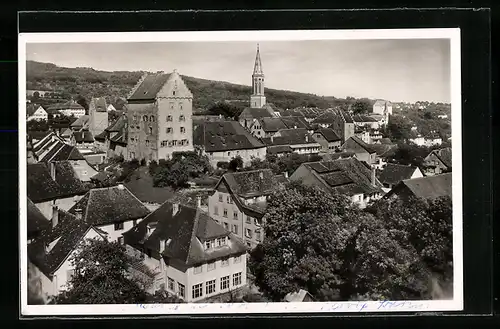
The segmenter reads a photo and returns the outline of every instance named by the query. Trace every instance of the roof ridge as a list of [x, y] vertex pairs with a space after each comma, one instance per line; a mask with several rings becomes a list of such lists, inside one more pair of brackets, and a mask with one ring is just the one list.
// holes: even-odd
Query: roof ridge
[[197, 230], [199, 223], [199, 208], [196, 208], [196, 211], [194, 220], [189, 241], [189, 246], [188, 251], [186, 257], [185, 263], [187, 264], [189, 262], [192, 245], [193, 236], [196, 237], [196, 235], [195, 231]]

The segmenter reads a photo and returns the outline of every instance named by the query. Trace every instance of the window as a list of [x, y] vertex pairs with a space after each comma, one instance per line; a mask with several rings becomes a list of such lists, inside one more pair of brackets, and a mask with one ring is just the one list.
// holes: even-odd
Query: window
[[224, 208], [223, 212], [223, 216], [227, 218], [228, 216], [228, 212], [226, 208]]
[[150, 141], [148, 140], [146, 140], [146, 146], [149, 146], [150, 145]]
[[261, 241], [261, 234], [260, 230], [256, 230], [255, 232], [256, 238], [257, 241]]
[[155, 117], [154, 116], [150, 116], [150, 122], [155, 122]]
[[223, 202], [223, 198], [222, 194], [219, 194], [219, 202]]
[[172, 146], [177, 146], [177, 140], [172, 140]]
[[215, 215], [219, 215], [218, 211], [218, 207], [216, 206], [214, 206], [214, 213]]
[[223, 238], [218, 238], [217, 240], [217, 244], [218, 248], [220, 246], [226, 245], [227, 243], [227, 238], [225, 237], [221, 237]]
[[252, 231], [250, 229], [246, 229], [245, 234], [246, 237], [251, 238], [252, 238]]
[[175, 282], [172, 278], [168, 277], [167, 278], [168, 289], [171, 291], [175, 291]]
[[179, 296], [184, 298], [185, 296], [185, 286], [183, 284], [179, 283], [178, 284], [178, 292]]
[[[172, 102], [170, 102], [170, 109], [173, 110], [174, 108], [174, 103]], [[175, 91], [174, 90], [173, 95], [175, 95]]]
[[229, 230], [229, 226], [228, 223], [224, 222], [223, 224], [225, 229], [228, 230]]
[[148, 120], [148, 118], [145, 114], [143, 117], [143, 121], [147, 122]]
[[170, 115], [169, 114], [166, 118], [167, 123], [168, 122], [171, 122], [172, 120], [172, 116]]
[[180, 131], [181, 133], [185, 133], [185, 127], [180, 127]]
[[225, 276], [221, 278], [220, 285], [220, 289], [223, 290], [228, 289], [229, 287], [229, 276]]
[[238, 213], [235, 211], [233, 211], [233, 218], [234, 220], [238, 220]]
[[205, 249], [210, 249], [211, 245], [210, 241], [206, 241], [205, 244]]
[[194, 274], [198, 274], [202, 272], [202, 265], [199, 266], [194, 268]]
[[122, 222], [118, 223], [115, 223], [114, 226], [114, 230], [116, 231], [125, 229], [124, 228], [124, 223]]
[[209, 294], [215, 293], [215, 287], [216, 281], [215, 279], [206, 282], [206, 292], [207, 296]]
[[149, 134], [153, 134], [153, 128], [151, 127], [149, 127]]
[[233, 225], [232, 228], [233, 228], [232, 231], [234, 234], [238, 234], [238, 226], [237, 225]]
[[234, 257], [234, 263], [236, 264], [241, 262], [241, 256], [236, 256], [238, 257]]
[[216, 268], [216, 264], [215, 261], [213, 262], [211, 262], [207, 264], [207, 271], [211, 271], [215, 269]]
[[254, 225], [256, 226], [260, 226], [260, 224], [258, 220], [256, 219], [254, 219]]
[[230, 152], [228, 152], [227, 155], [230, 156]]
[[241, 285], [242, 281], [242, 273], [240, 272], [238, 273], [233, 274], [233, 286], [236, 286]]
[[227, 258], [225, 258], [221, 260], [221, 267], [224, 267], [229, 266], [229, 259]]
[[125, 244], [124, 243], [124, 238], [125, 237], [122, 236], [118, 237], [118, 243], [121, 245]]
[[183, 108], [183, 104], [181, 103], [179, 103], [179, 108], [182, 112]]
[[200, 284], [193, 285], [192, 290], [192, 297], [193, 299], [198, 298], [202, 296], [203, 284], [204, 283], [200, 283]]
[[252, 222], [251, 221], [251, 217], [247, 216], [246, 217], [246, 222], [247, 224], [251, 224]]

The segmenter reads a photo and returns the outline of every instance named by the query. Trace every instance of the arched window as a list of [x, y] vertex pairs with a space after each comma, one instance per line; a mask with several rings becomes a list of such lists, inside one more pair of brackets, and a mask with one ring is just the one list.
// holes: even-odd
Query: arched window
[[149, 127], [149, 134], [153, 134], [153, 128], [151, 127]]
[[143, 116], [143, 121], [147, 122], [148, 120], [148, 116], [146, 115]]
[[150, 117], [150, 122], [155, 122], [155, 118], [152, 114]]

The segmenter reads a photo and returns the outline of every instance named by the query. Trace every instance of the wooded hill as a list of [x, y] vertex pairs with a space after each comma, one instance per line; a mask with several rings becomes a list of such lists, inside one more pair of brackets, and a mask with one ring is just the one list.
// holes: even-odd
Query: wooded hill
[[[27, 61], [27, 90], [46, 90], [57, 91], [63, 99], [83, 97], [88, 100], [92, 97], [106, 97], [110, 103], [120, 103], [119, 98], [124, 99], [144, 73], [143, 71], [115, 71], [111, 72], [95, 70], [91, 68], [70, 68], [60, 67], [54, 64], [31, 61]], [[247, 106], [251, 90], [250, 86], [240, 85], [222, 81], [215, 81], [186, 76], [182, 76], [194, 96], [194, 109], [206, 109], [215, 103], [229, 101], [235, 104], [241, 103]], [[280, 108], [310, 107], [327, 108], [354, 102], [354, 98], [340, 99], [333, 97], [324, 97], [311, 94], [282, 90], [266, 89], [267, 102], [273, 103]]]

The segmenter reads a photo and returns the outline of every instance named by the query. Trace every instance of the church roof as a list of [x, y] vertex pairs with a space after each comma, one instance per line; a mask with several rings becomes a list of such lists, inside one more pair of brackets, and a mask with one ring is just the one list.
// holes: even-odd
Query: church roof
[[257, 51], [255, 61], [253, 74], [256, 75], [263, 75], [263, 70], [260, 55], [259, 45], [257, 45]]
[[242, 112], [239, 117], [239, 120], [244, 119], [251, 119], [268, 118], [272, 118], [273, 116], [268, 109], [264, 108], [254, 108], [246, 107]]

